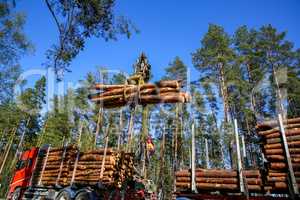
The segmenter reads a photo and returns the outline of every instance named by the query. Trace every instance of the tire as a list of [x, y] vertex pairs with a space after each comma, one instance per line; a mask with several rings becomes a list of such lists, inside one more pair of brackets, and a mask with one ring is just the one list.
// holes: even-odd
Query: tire
[[72, 199], [70, 194], [68, 193], [70, 192], [65, 191], [61, 191], [55, 199], [56, 200], [71, 200]]
[[21, 192], [21, 188], [18, 188], [16, 189], [15, 190], [12, 194], [11, 196], [11, 200], [20, 200], [22, 190]]
[[79, 193], [78, 193], [75, 198], [75, 200], [92, 200], [93, 199], [90, 194], [90, 193], [87, 192], [87, 191], [83, 191]]

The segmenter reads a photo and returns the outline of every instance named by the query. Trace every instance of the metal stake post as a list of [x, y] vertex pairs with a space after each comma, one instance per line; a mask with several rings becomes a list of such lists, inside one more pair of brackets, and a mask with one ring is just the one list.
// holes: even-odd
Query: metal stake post
[[210, 168], [209, 163], [209, 158], [208, 143], [207, 138], [205, 138], [205, 149], [206, 163], [206, 168], [209, 169]]
[[128, 135], [127, 146], [126, 151], [129, 152], [131, 151], [131, 146], [133, 134], [133, 126], [136, 110], [136, 105], [134, 105], [132, 109], [131, 107], [130, 117], [128, 127]]
[[195, 136], [194, 123], [192, 123], [192, 141], [191, 158], [191, 177], [192, 175], [191, 180], [191, 188], [192, 192], [197, 193], [196, 183], [195, 170]]
[[68, 143], [67, 142], [64, 148], [63, 154], [61, 160], [59, 172], [57, 177], [55, 185], [59, 185], [59, 179], [60, 179], [63, 167], [63, 164], [66, 156], [67, 148]]
[[239, 135], [238, 130], [237, 121], [238, 120], [234, 119], [235, 136], [236, 145], [237, 155], [237, 169], [239, 176], [240, 190], [243, 194], [245, 191], [243, 179], [242, 168], [241, 157], [240, 150]]
[[291, 193], [291, 198], [296, 199], [296, 197], [294, 197], [299, 195], [299, 191], [298, 186], [296, 181], [292, 164], [289, 151], [287, 140], [285, 132], [282, 118], [281, 114], [278, 114], [278, 120], [280, 128], [281, 136], [284, 148], [284, 150], [288, 166], [289, 172], [289, 176], [292, 186], [290, 193]]
[[47, 149], [46, 157], [44, 162], [43, 165], [40, 177], [38, 183], [38, 185], [41, 185], [43, 176], [46, 166], [48, 159], [49, 154], [51, 147], [51, 145], [49, 145], [49, 147]]
[[74, 165], [74, 168], [72, 173], [72, 177], [70, 185], [73, 186], [74, 180], [75, 182], [75, 177], [77, 168], [80, 155], [80, 149], [78, 146], [76, 158]]
[[12, 146], [13, 144], [14, 137], [17, 130], [17, 128], [14, 128], [13, 130], [13, 134], [10, 139], [9, 142], [8, 146], [5, 153], [4, 158], [2, 161], [2, 163], [0, 169], [0, 175], [2, 175], [2, 172], [7, 160], [9, 154]]
[[245, 140], [244, 135], [241, 136], [242, 142], [242, 146], [243, 158], [246, 159], [247, 157], [246, 153]]

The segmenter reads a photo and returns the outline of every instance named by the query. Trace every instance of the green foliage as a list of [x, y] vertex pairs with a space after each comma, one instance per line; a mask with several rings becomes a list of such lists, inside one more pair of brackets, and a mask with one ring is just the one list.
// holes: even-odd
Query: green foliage
[[186, 66], [177, 55], [175, 58], [169, 65], [165, 70], [166, 72], [166, 78], [171, 79], [178, 80], [182, 80], [183, 82], [183, 86], [186, 86], [187, 82], [187, 68]]
[[73, 126], [73, 124], [71, 123], [69, 114], [67, 109], [64, 108], [66, 102], [65, 99], [60, 98], [56, 95], [53, 100], [53, 110], [48, 113], [47, 114], [45, 118], [45, 125], [44, 130], [41, 136], [42, 138], [42, 144], [50, 144], [53, 146], [61, 146], [66, 141], [70, 141], [71, 135], [71, 130]]
[[26, 127], [25, 138], [25, 147], [29, 148], [34, 144], [36, 144], [37, 138], [37, 134], [40, 132], [42, 124], [41, 114], [40, 113], [45, 103], [46, 91], [46, 79], [47, 78], [43, 77], [37, 81], [34, 86], [34, 88], [29, 88], [24, 91], [20, 96], [19, 98], [19, 102], [18, 106], [21, 110], [24, 119], [28, 120], [28, 123]]
[[4, 2], [0, 2], [0, 83], [1, 81], [0, 90], [0, 103], [4, 103], [13, 99], [13, 87], [15, 86], [17, 78], [19, 77], [21, 70], [18, 64], [19, 59], [31, 50], [32, 46], [24, 34], [23, 29], [25, 21], [25, 16], [21, 13], [16, 13], [12, 11], [10, 3]]
[[57, 26], [59, 34], [59, 43], [54, 45], [47, 51], [48, 65], [49, 67], [53, 67], [60, 80], [65, 71], [70, 71], [69, 66], [71, 62], [78, 54], [78, 53], [84, 49], [86, 39], [93, 37], [98, 37], [106, 39], [104, 40], [117, 39], [117, 34], [124, 34], [129, 38], [133, 29], [135, 32], [136, 30], [130, 21], [124, 17], [116, 17], [113, 10], [115, 4], [115, 0], [87, 0], [81, 1], [65, 0], [61, 1], [57, 0], [45, 0], [46, 4]]
[[[193, 63], [200, 73], [199, 79], [201, 91], [205, 97], [205, 105], [209, 108], [206, 122], [209, 128], [204, 131], [207, 135], [209, 139], [209, 146], [214, 147], [214, 152], [211, 156], [212, 163], [221, 158], [220, 152], [224, 152], [226, 157], [225, 160], [229, 157], [233, 158], [235, 155], [228, 154], [231, 150], [230, 140], [231, 136], [227, 134], [228, 128], [231, 122], [227, 120], [226, 114], [238, 119], [241, 133], [245, 135], [246, 143], [251, 149], [251, 153], [257, 154], [259, 149], [256, 143], [255, 125], [257, 121], [275, 117], [277, 112], [282, 112], [279, 105], [282, 105], [287, 112], [288, 116], [293, 117], [299, 116], [299, 110], [298, 106], [299, 98], [299, 50], [294, 52], [292, 43], [286, 40], [286, 33], [278, 31], [270, 25], [263, 26], [259, 29], [250, 29], [246, 26], [242, 26], [236, 30], [233, 37], [226, 33], [222, 27], [215, 25], [210, 25], [207, 32], [201, 42], [201, 47], [193, 54]], [[217, 143], [222, 146], [223, 150], [216, 149]], [[219, 111], [220, 106], [224, 108], [223, 113]], [[209, 135], [215, 132], [220, 132], [218, 134]], [[199, 139], [203, 145], [201, 137]], [[255, 160], [250, 161], [255, 164]]]
[[201, 41], [202, 46], [193, 53], [192, 56], [194, 66], [200, 71], [202, 77], [210, 77], [212, 83], [216, 84], [219, 89], [221, 98], [222, 97], [224, 112], [224, 118], [225, 122], [228, 122], [229, 115], [229, 111], [228, 86], [229, 79], [226, 73], [228, 68], [232, 63], [234, 59], [235, 54], [232, 48], [230, 48], [232, 42], [230, 36], [226, 33], [222, 27], [216, 25], [210, 24], [207, 32], [204, 37]]
[[222, 27], [216, 25], [210, 24], [208, 31], [204, 37], [201, 41], [202, 47], [192, 54], [193, 58], [193, 62], [196, 68], [204, 70], [204, 71], [217, 77], [219, 73], [220, 64], [226, 65], [228, 62], [232, 61], [234, 57], [234, 51], [230, 48], [231, 42], [230, 36], [226, 33]]

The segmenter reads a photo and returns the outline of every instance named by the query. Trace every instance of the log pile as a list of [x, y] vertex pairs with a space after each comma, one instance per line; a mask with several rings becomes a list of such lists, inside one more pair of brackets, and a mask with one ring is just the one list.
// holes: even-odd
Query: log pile
[[[266, 192], [273, 192], [288, 193], [287, 180], [288, 172], [287, 163], [282, 142], [280, 130], [279, 125], [276, 121], [269, 121], [263, 123], [256, 126], [257, 131], [263, 142], [263, 147], [262, 149], [267, 160], [266, 166], [265, 189]], [[298, 185], [300, 182], [300, 118], [295, 118], [293, 119], [288, 119], [283, 122], [287, 139], [290, 154], [293, 167]]]
[[94, 102], [101, 104], [105, 108], [110, 108], [119, 107], [132, 104], [147, 104], [170, 103], [185, 103], [190, 101], [190, 96], [186, 93], [180, 91], [182, 86], [181, 81], [175, 80], [168, 80], [162, 81], [153, 84], [148, 83], [139, 85], [111, 85], [97, 84], [92, 88], [101, 92], [99, 92], [89, 95], [89, 99]]
[[[37, 169], [40, 173], [34, 175], [34, 184], [38, 183], [37, 179], [41, 179], [41, 183], [45, 186], [52, 186], [57, 185], [66, 186], [71, 184], [73, 174], [75, 174], [73, 182], [74, 184], [83, 185], [94, 185], [100, 182], [108, 186], [112, 186], [121, 187], [122, 183], [127, 179], [131, 179], [133, 176], [133, 155], [128, 153], [114, 151], [113, 149], [107, 149], [105, 159], [104, 156], [104, 149], [99, 149], [86, 152], [78, 152], [78, 149], [74, 146], [68, 146], [65, 152], [63, 148], [50, 149], [45, 169], [42, 174], [42, 169], [47, 156], [43, 156], [37, 164]], [[104, 161], [104, 169], [101, 177], [101, 169]], [[78, 157], [77, 165], [76, 162], [76, 158]]]
[[[196, 177], [196, 186], [198, 191], [210, 191], [233, 192], [239, 192], [239, 182], [238, 175], [237, 171], [233, 170], [219, 169], [202, 169], [198, 168], [195, 175]], [[257, 192], [261, 191], [262, 187], [262, 182], [261, 175], [259, 170], [244, 170], [243, 172], [247, 182], [249, 192]], [[191, 185], [191, 171], [187, 170], [176, 171], [176, 191], [182, 191], [189, 190]]]

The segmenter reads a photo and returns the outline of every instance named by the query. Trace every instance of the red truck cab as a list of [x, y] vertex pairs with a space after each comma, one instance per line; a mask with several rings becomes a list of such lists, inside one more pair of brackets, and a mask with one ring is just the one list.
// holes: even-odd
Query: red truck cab
[[40, 148], [34, 147], [22, 153], [18, 162], [16, 165], [15, 173], [14, 174], [9, 188], [8, 199], [11, 199], [14, 193], [18, 192], [20, 193], [24, 192], [21, 189], [29, 186], [31, 177], [34, 170], [35, 163], [37, 159], [36, 160], [38, 153], [39, 149]]

